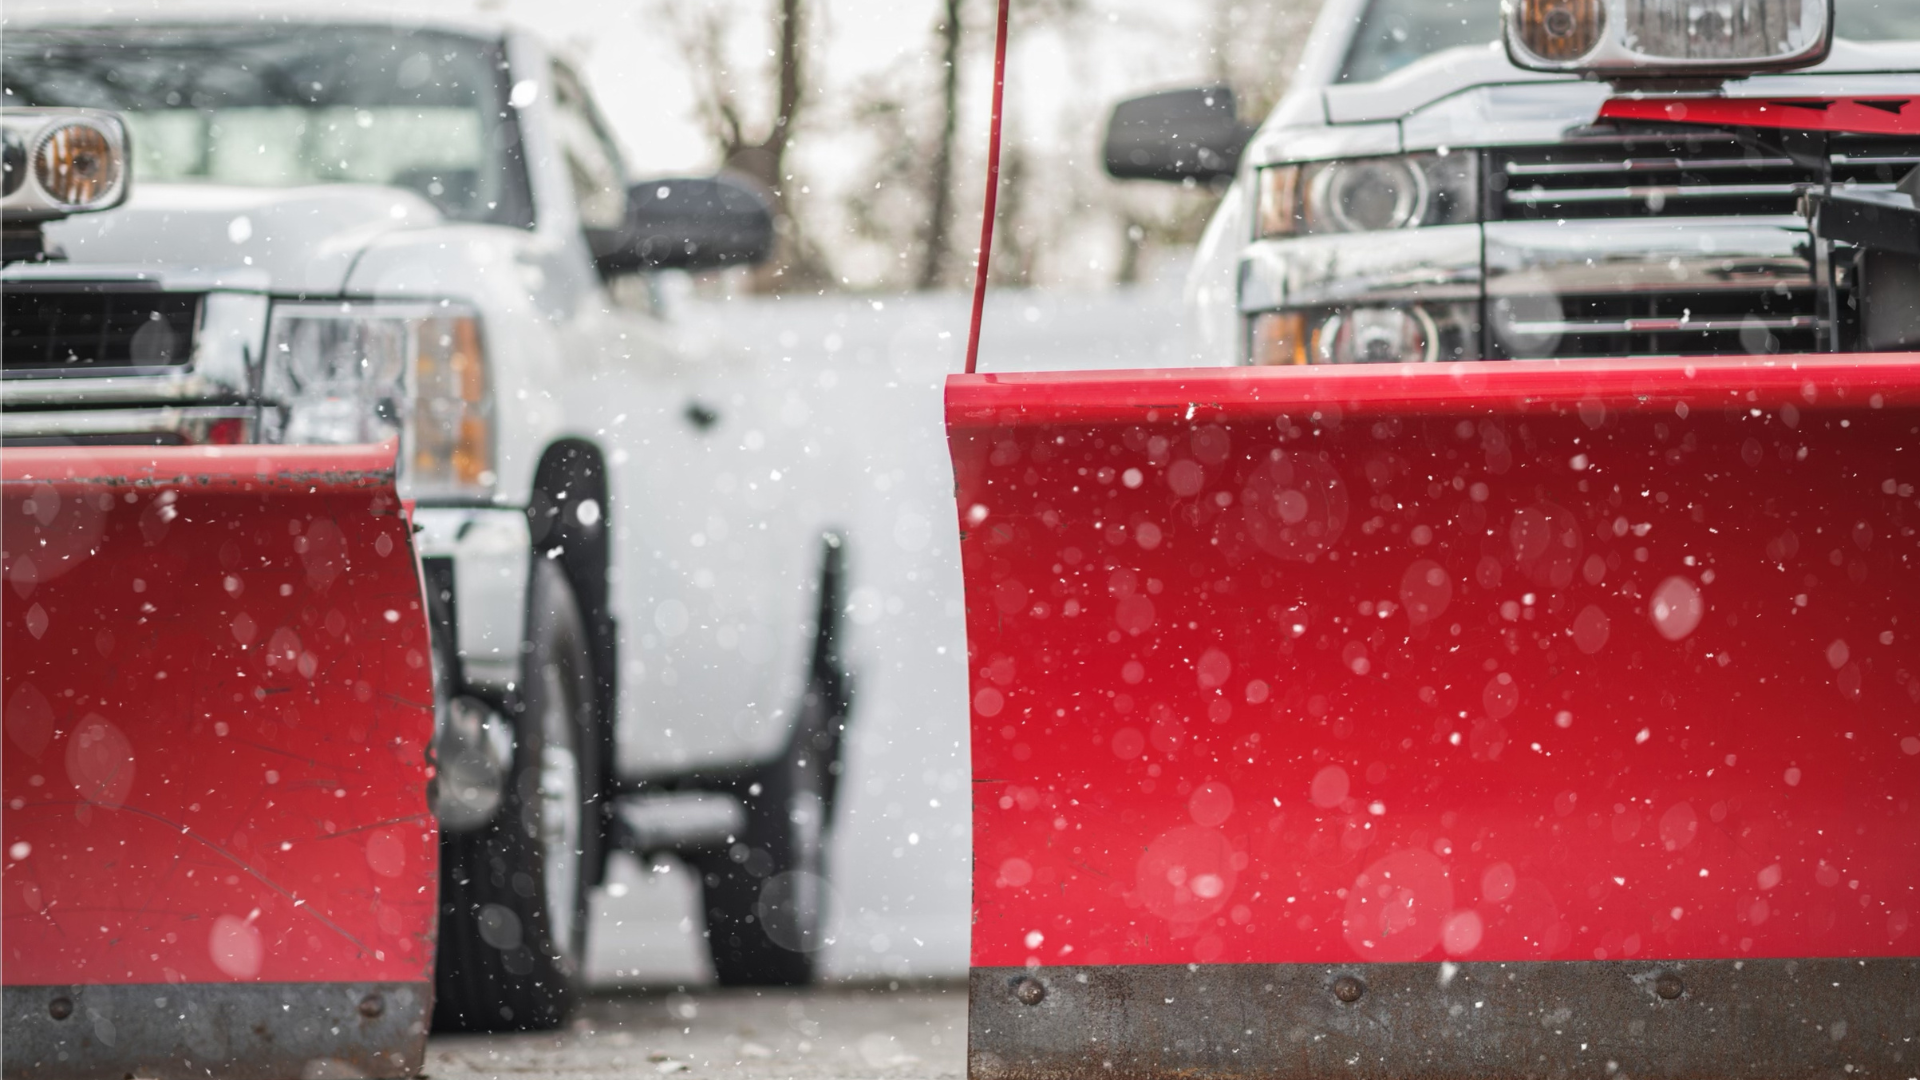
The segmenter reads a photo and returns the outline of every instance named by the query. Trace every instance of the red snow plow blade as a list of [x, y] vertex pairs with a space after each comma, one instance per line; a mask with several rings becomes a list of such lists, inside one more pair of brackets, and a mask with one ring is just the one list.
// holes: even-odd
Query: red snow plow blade
[[1913, 1076], [1920, 1065], [1920, 571], [1920, 356], [1823, 356], [1562, 365], [1535, 363], [954, 377], [947, 388], [967, 596], [974, 786], [974, 892], [969, 1073], [972, 1078], [1677, 1077]]
[[0, 467], [4, 519], [4, 1073], [6, 1077], [411, 1077], [421, 1069], [431, 993], [437, 877], [436, 828], [426, 806], [432, 689], [421, 588], [389, 447], [7, 449]]

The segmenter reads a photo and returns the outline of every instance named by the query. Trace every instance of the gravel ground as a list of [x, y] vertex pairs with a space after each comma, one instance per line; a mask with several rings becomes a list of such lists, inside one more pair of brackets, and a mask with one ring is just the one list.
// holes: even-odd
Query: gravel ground
[[430, 1080], [462, 1080], [505, 1077], [633, 1077], [648, 1080], [736, 1080], [929, 1080], [962, 1077], [965, 1068], [966, 996], [965, 985], [915, 983], [806, 990], [606, 993], [584, 1002], [567, 1031], [532, 1035], [435, 1037], [429, 1044], [425, 1073]]

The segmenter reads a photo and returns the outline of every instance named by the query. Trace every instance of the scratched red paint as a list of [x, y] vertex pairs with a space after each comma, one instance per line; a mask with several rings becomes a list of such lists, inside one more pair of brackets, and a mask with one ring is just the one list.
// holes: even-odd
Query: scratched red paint
[[1603, 106], [1599, 118], [1708, 125], [1895, 135], [1920, 135], [1920, 101], [1909, 96], [1889, 98], [1775, 99], [1745, 98], [1704, 98], [1683, 100], [1625, 97], [1611, 98]]
[[974, 965], [1493, 960], [1915, 955], [1920, 924], [1920, 547], [1920, 362], [1909, 356], [1560, 365], [1518, 363], [1402, 368], [954, 377], [947, 389], [967, 599], [974, 776]]
[[393, 447], [7, 450], [4, 462], [4, 728], [4, 983], [9, 984], [427, 981], [431, 973], [437, 882], [437, 832], [425, 802], [432, 719], [425, 622], [408, 526], [392, 485]]

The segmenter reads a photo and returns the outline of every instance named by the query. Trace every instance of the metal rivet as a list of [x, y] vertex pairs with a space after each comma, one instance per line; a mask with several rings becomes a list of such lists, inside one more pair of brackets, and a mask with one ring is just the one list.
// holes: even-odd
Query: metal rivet
[[1029, 1006], [1038, 1005], [1046, 995], [1046, 988], [1036, 979], [1029, 977], [1023, 977], [1016, 982], [1013, 988], [1014, 996], [1022, 1003]]
[[1669, 972], [1663, 972], [1656, 977], [1654, 988], [1659, 997], [1669, 1000], [1680, 998], [1684, 992], [1684, 985], [1678, 976]]
[[361, 1015], [370, 1019], [380, 1017], [384, 1011], [384, 1002], [379, 994], [369, 994], [358, 1003], [358, 1010]]
[[1353, 976], [1342, 976], [1333, 983], [1333, 993], [1341, 1002], [1350, 1004], [1359, 1000], [1365, 993], [1365, 984]]
[[54, 997], [49, 1004], [49, 1014], [55, 1020], [65, 1020], [73, 1013], [73, 1003], [67, 997]]

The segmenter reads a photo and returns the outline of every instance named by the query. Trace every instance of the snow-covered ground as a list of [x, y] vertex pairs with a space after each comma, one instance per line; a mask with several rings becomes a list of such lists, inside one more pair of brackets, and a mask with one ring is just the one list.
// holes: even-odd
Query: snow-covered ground
[[[848, 650], [859, 683], [842, 806], [832, 854], [832, 943], [825, 952], [826, 970], [836, 978], [957, 976], [966, 971], [970, 904], [966, 677], [962, 593], [942, 406], [943, 379], [962, 365], [970, 299], [961, 293], [896, 297], [834, 297], [691, 304], [681, 317], [691, 332], [712, 336], [720, 347], [776, 349], [794, 365], [817, 367], [843, 443], [835, 448], [864, 488], [845, 527], [853, 545], [852, 639]], [[990, 296], [979, 365], [983, 371], [1180, 366], [1185, 355], [1177, 288], [1165, 284], [1091, 294], [1001, 293]], [[610, 889], [597, 898], [589, 975], [607, 983], [700, 983], [710, 979], [700, 935], [697, 885], [683, 866], [651, 873], [622, 858]]]

